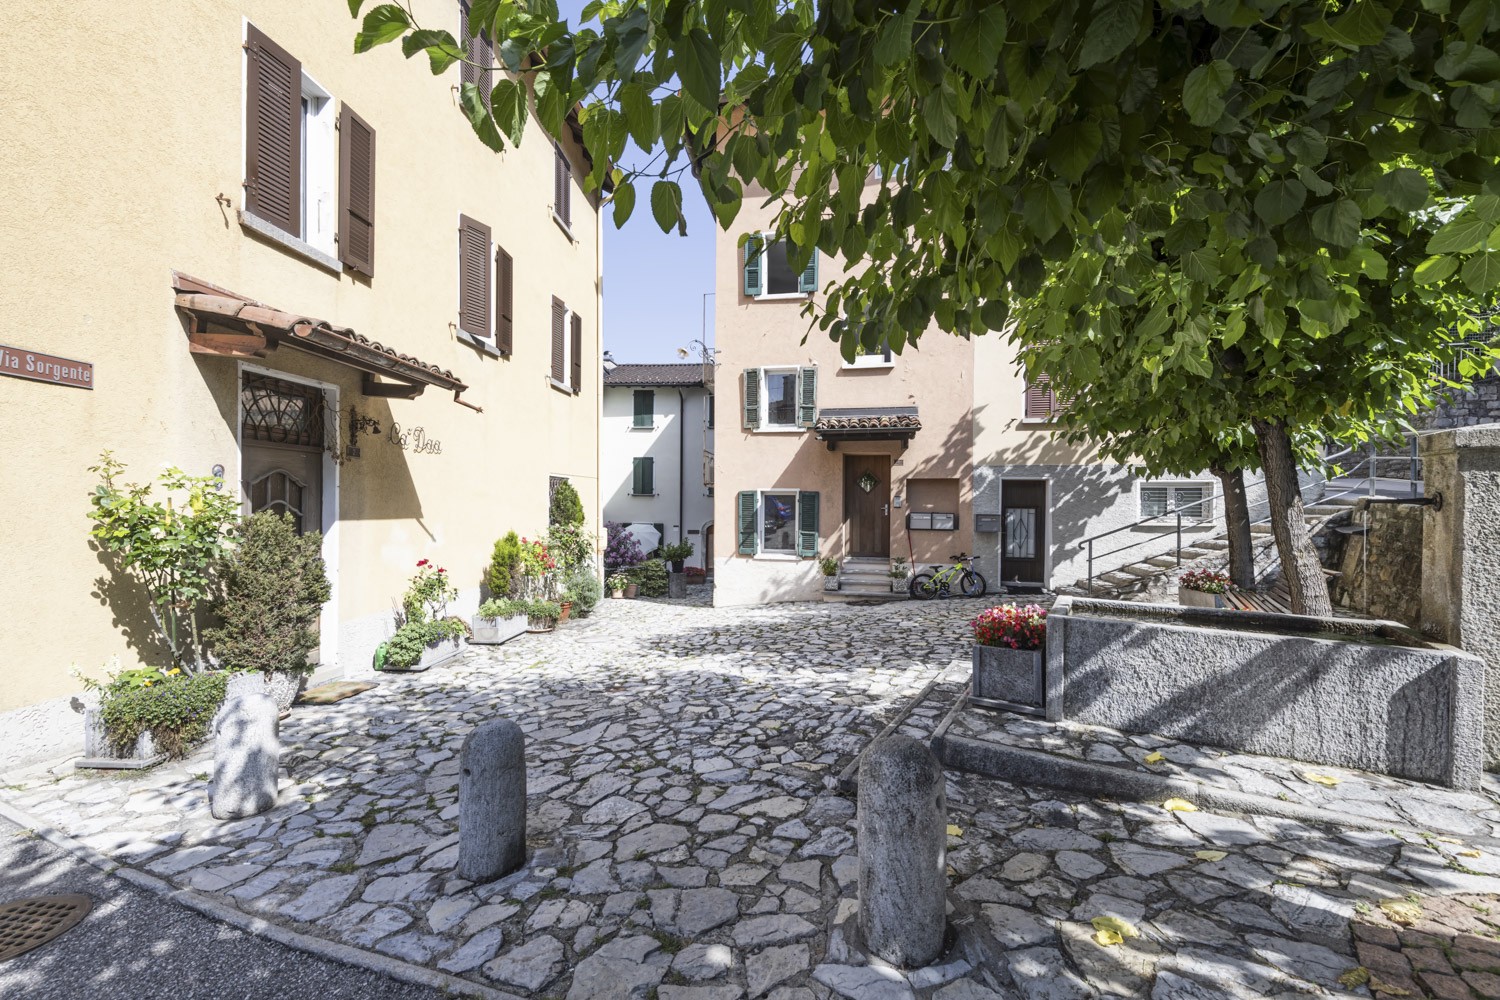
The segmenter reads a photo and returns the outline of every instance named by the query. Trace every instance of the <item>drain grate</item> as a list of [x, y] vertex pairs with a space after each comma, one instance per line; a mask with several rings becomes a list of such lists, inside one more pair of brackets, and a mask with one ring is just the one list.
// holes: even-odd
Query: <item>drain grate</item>
[[16, 957], [54, 939], [78, 924], [92, 910], [93, 902], [90, 897], [78, 893], [28, 898], [0, 904], [0, 962]]

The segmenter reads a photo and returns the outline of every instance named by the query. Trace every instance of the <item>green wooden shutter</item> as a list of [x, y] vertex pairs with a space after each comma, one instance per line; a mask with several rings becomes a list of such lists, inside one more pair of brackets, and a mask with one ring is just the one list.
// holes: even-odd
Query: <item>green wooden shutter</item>
[[744, 413], [743, 424], [746, 429], [757, 429], [760, 424], [761, 369], [751, 368], [744, 371]]
[[738, 494], [738, 522], [739, 544], [738, 550], [741, 554], [754, 555], [758, 552], [757, 517], [758, 494], [753, 491], [743, 491]]
[[817, 403], [817, 368], [809, 366], [799, 369], [797, 382], [798, 398], [798, 425], [802, 427], [812, 427], [816, 421]]
[[654, 459], [649, 457], [633, 458], [633, 473], [632, 494], [639, 496], [648, 496], [654, 494]]
[[764, 257], [763, 253], [764, 241], [759, 235], [753, 235], [746, 238], [744, 245], [744, 294], [748, 297], [755, 297], [762, 294], [764, 286]]
[[816, 491], [799, 491], [797, 512], [798, 526], [797, 555], [801, 557], [816, 557], [818, 553], [820, 524], [820, 494]]
[[633, 394], [634, 410], [633, 427], [638, 428], [652, 428], [654, 424], [654, 390], [636, 389]]
[[814, 248], [808, 264], [804, 270], [799, 276], [798, 287], [799, 292], [806, 293], [817, 292], [819, 280], [819, 252]]

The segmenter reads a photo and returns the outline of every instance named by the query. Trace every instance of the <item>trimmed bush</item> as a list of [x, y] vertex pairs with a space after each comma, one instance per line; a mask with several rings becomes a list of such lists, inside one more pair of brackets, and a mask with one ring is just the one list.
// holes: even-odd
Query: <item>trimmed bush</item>
[[492, 553], [492, 560], [486, 572], [485, 581], [492, 596], [496, 598], [504, 598], [513, 596], [518, 585], [517, 572], [521, 559], [521, 540], [515, 531], [510, 531], [495, 543]]
[[668, 589], [667, 569], [665, 563], [660, 559], [651, 559], [626, 569], [623, 572], [631, 581], [637, 583], [640, 597], [661, 597], [666, 596]]
[[101, 697], [100, 710], [107, 737], [115, 753], [121, 756], [131, 756], [140, 735], [149, 731], [159, 751], [174, 759], [184, 757], [208, 735], [209, 727], [223, 700], [228, 673], [221, 671], [211, 671], [193, 675], [179, 674], [157, 683], [126, 687], [111, 685]]
[[552, 493], [548, 522], [552, 525], [581, 526], [585, 521], [585, 511], [580, 497], [575, 488], [567, 481], [562, 481]]
[[564, 593], [564, 599], [571, 601], [575, 612], [580, 615], [587, 615], [593, 611], [603, 596], [602, 585], [598, 576], [590, 568], [580, 567], [568, 579]]
[[221, 624], [203, 633], [221, 668], [230, 670], [299, 673], [308, 672], [307, 654], [319, 644], [317, 628], [321, 608], [332, 594], [321, 554], [322, 534], [313, 532], [298, 536], [292, 516], [264, 510], [242, 520], [235, 532], [236, 545], [221, 562], [220, 571], [224, 584], [222, 598], [214, 605]]

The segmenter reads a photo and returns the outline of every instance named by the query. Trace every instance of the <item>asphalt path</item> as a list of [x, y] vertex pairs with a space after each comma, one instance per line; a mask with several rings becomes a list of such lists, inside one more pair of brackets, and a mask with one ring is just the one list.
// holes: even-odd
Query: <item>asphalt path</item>
[[377, 973], [308, 954], [228, 926], [106, 874], [7, 821], [0, 819], [0, 904], [32, 896], [81, 893], [94, 899], [94, 909], [78, 926], [39, 948], [0, 964], [0, 996], [8, 1000], [239, 1000], [337, 1000], [344, 997], [374, 1000], [424, 1000], [445, 995], [429, 988], [400, 982]]

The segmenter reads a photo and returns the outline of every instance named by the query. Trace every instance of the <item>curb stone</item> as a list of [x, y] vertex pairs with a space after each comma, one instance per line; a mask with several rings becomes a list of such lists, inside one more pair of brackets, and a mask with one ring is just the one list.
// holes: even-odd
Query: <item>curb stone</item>
[[6, 802], [0, 800], [0, 816], [29, 831], [105, 873], [119, 878], [145, 891], [251, 934], [314, 956], [386, 975], [396, 980], [442, 991], [446, 994], [488, 1000], [525, 1000], [517, 995], [380, 954], [306, 934], [248, 914], [232, 906], [193, 890], [178, 888], [157, 877], [119, 863]]

